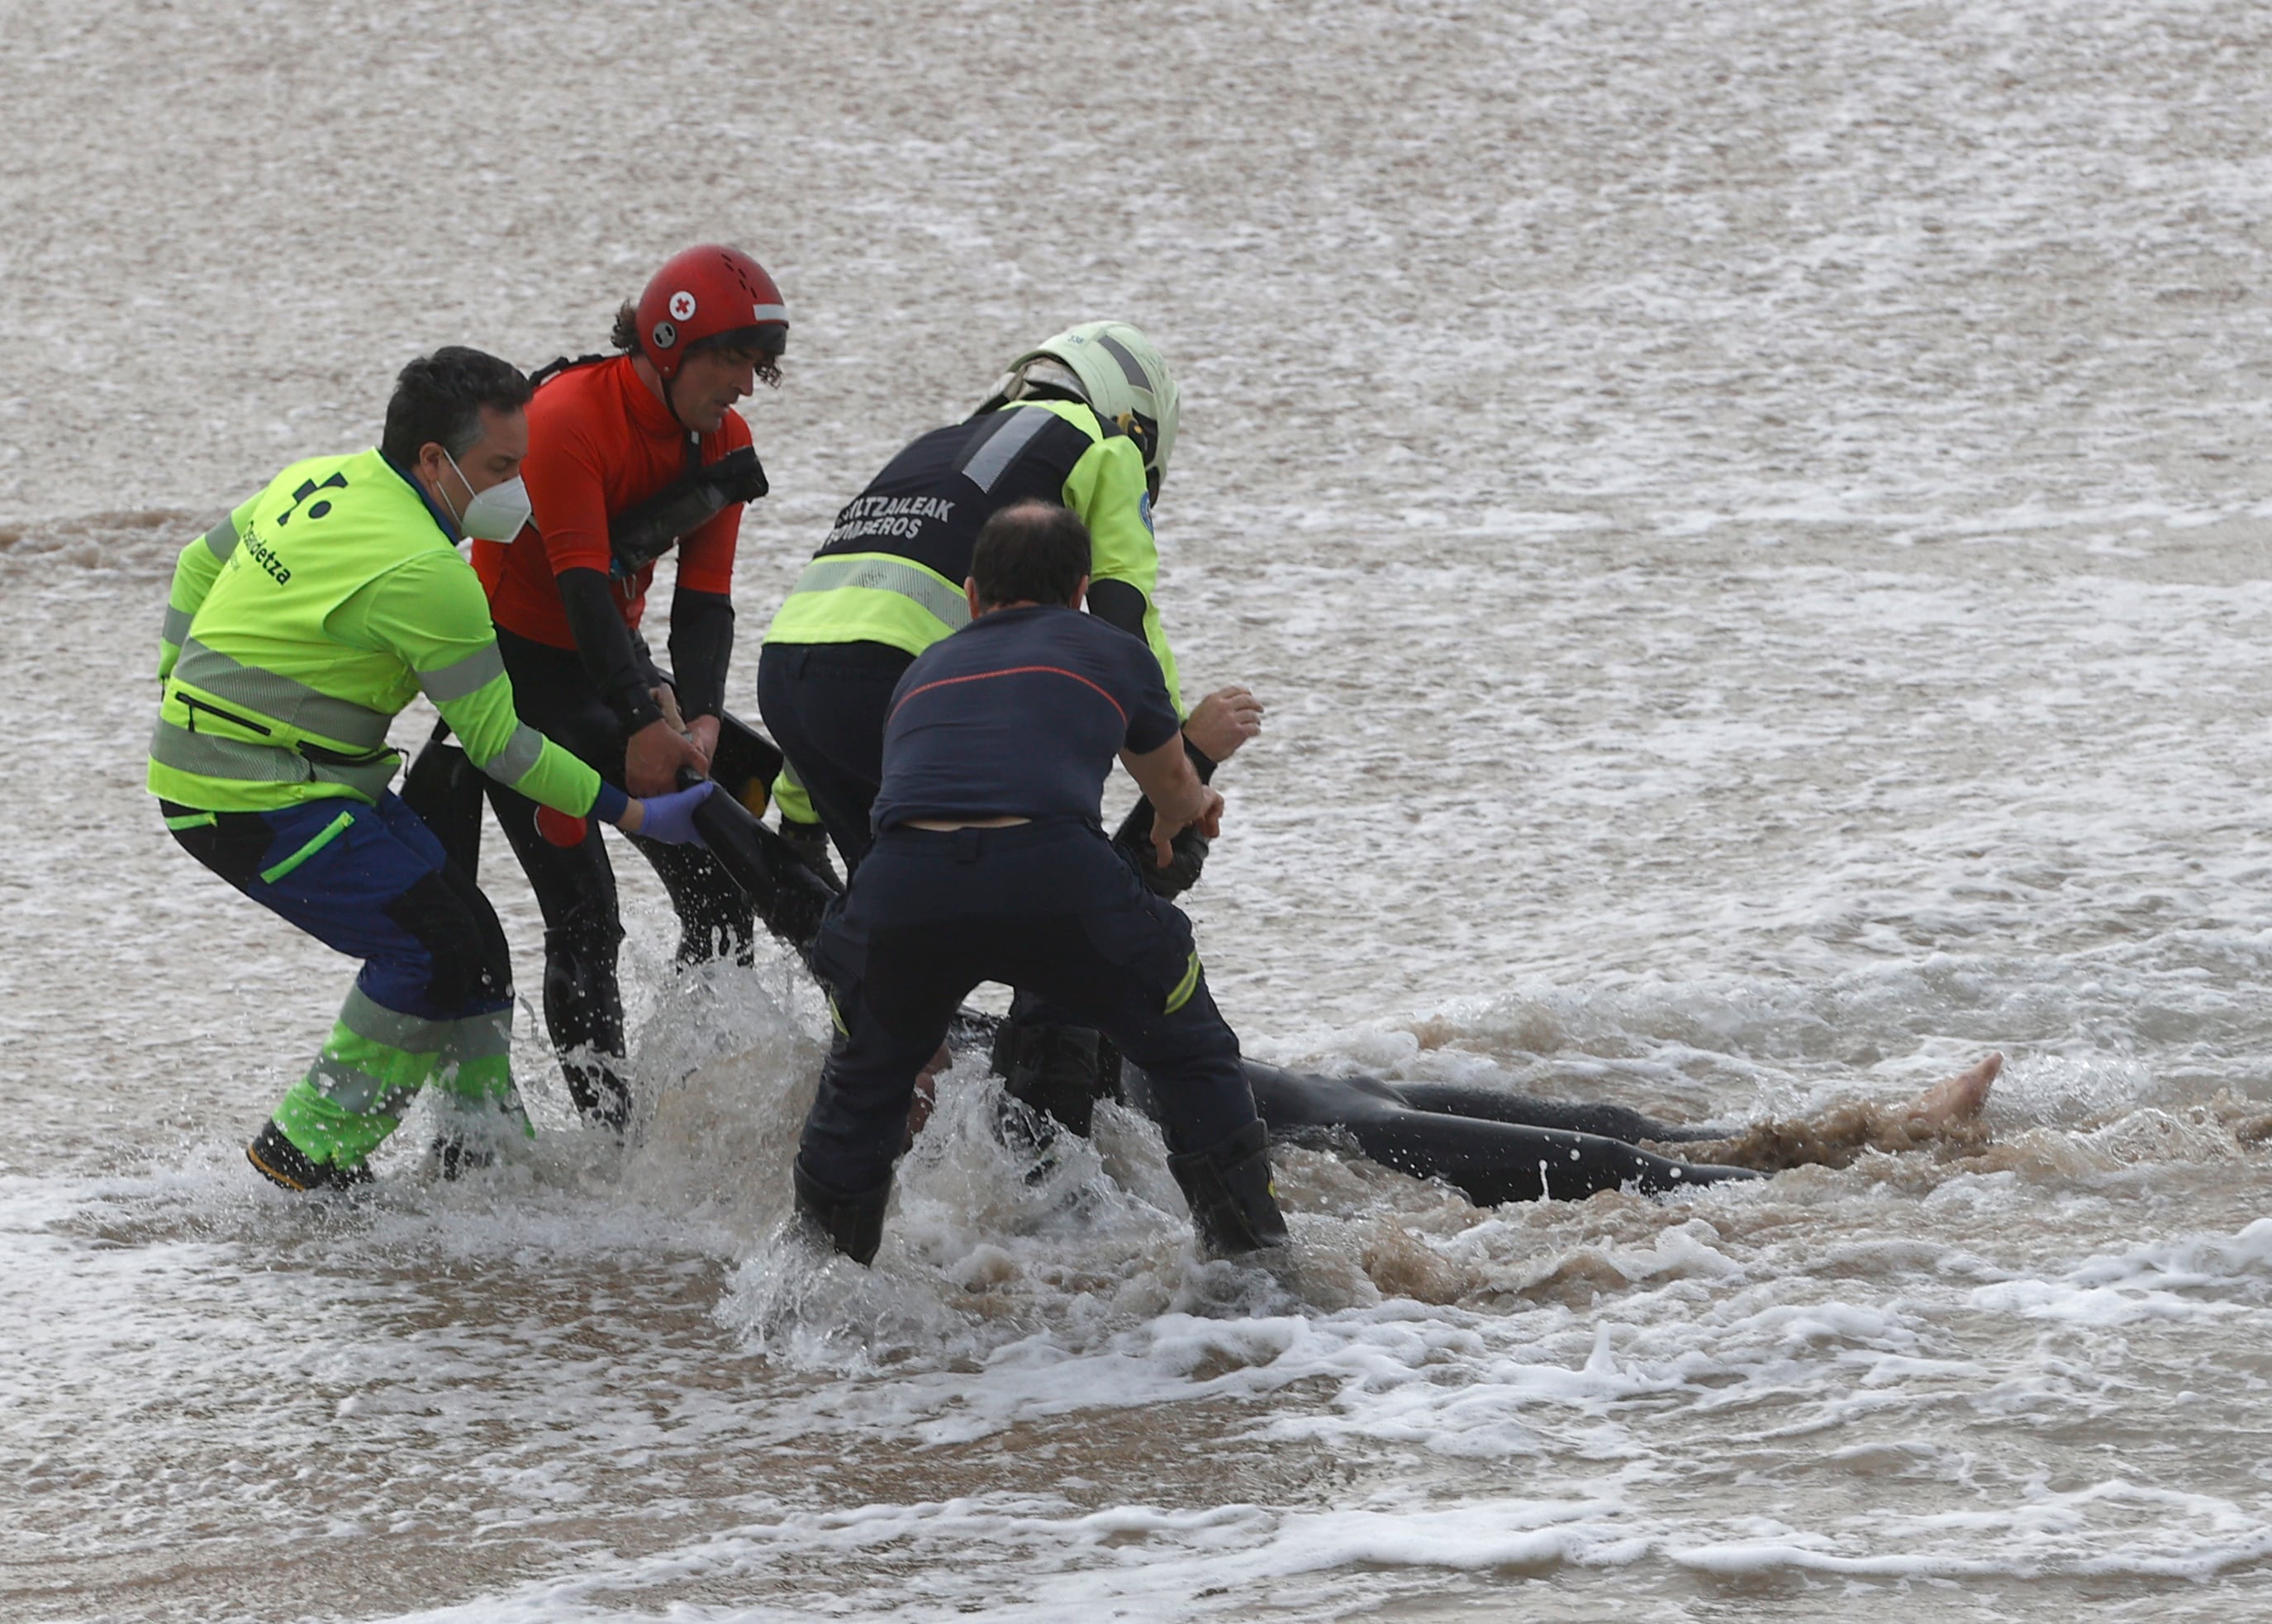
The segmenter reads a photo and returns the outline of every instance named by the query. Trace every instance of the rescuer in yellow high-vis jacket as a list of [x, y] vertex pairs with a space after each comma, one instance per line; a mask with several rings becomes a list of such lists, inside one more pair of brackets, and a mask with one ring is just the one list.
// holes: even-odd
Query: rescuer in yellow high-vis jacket
[[1023, 500], [1062, 505], [1081, 518], [1093, 540], [1088, 612], [1147, 643], [1204, 774], [1259, 730], [1262, 707], [1244, 688], [1228, 688], [1188, 709], [1155, 602], [1160, 563], [1151, 516], [1175, 440], [1179, 391], [1163, 358], [1141, 331], [1121, 322], [1093, 322], [1070, 329], [1020, 356], [974, 416], [913, 440], [838, 515], [834, 526], [770, 624], [760, 657], [758, 693], [764, 720], [848, 867], [856, 868], [870, 844], [869, 815], [880, 778], [883, 731], [893, 686], [916, 657], [968, 622], [963, 590], [975, 535], [990, 515]]
[[[691, 838], [691, 810], [711, 786], [638, 801], [518, 719], [481, 585], [455, 545], [463, 535], [512, 535], [528, 514], [517, 474], [527, 446], [526, 378], [501, 360], [452, 346], [410, 363], [397, 379], [379, 448], [296, 463], [180, 555], [161, 644], [161, 706], [151, 748], [148, 785], [183, 848], [248, 896], [364, 965], [324, 1049], [247, 1150], [256, 1169], [289, 1188], [355, 1181], [421, 1086], [438, 1081], [460, 1107], [493, 1106], [520, 1121], [508, 1068], [512, 989], [507, 946], [492, 907], [388, 786], [401, 759], [387, 742], [392, 719], [420, 692], [434, 702], [481, 770], [539, 803], [668, 841]], [[446, 1137], [450, 1169], [462, 1148], [462, 1129]]]

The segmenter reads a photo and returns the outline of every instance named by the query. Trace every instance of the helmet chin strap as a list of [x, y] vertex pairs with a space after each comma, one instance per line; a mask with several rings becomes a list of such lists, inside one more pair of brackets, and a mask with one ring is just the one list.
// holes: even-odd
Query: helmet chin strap
[[676, 369], [672, 373], [661, 376], [663, 403], [677, 425], [683, 431], [691, 434], [694, 432], [687, 424], [676, 408], [673, 393], [676, 378]]
[[1144, 458], [1147, 473], [1151, 470], [1157, 443], [1156, 425], [1132, 411], [1122, 413], [1114, 423], [1138, 448]]

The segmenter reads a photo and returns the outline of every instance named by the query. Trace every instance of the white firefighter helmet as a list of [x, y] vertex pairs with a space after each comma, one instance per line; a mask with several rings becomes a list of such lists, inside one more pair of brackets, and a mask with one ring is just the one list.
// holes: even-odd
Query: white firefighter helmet
[[1141, 330], [1125, 323], [1101, 320], [1073, 326], [1016, 357], [982, 411], [1022, 399], [1057, 394], [1072, 395], [1086, 402], [1102, 421], [1117, 428], [1135, 442], [1143, 456], [1149, 490], [1155, 500], [1177, 437], [1178, 389], [1164, 358]]

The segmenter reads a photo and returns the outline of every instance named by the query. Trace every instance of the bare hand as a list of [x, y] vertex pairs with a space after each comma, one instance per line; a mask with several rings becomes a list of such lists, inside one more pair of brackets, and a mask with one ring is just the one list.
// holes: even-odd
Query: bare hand
[[1151, 835], [1157, 865], [1164, 869], [1173, 862], [1175, 854], [1171, 844], [1173, 837], [1186, 827], [1192, 827], [1210, 840], [1219, 838], [1221, 816], [1224, 806], [1222, 796], [1212, 788], [1201, 787], [1201, 808], [1194, 816], [1173, 822], [1156, 810]]
[[918, 1072], [915, 1081], [901, 1148], [902, 1152], [908, 1149], [929, 1121], [936, 1106], [936, 1078], [951, 1066], [951, 1056], [945, 1045], [942, 1044], [930, 1060]]
[[1188, 741], [1210, 761], [1219, 764], [1229, 758], [1242, 744], [1259, 734], [1265, 710], [1264, 704], [1244, 686], [1229, 685], [1208, 695], [1193, 710], [1182, 729]]
[[660, 684], [648, 691], [674, 731], [684, 733], [687, 731], [687, 726], [676, 702], [675, 691], [669, 684]]
[[652, 722], [632, 735], [626, 745], [625, 788], [632, 796], [646, 797], [667, 794], [678, 789], [677, 773], [682, 767], [705, 771], [706, 762], [695, 745], [665, 719]]
[[685, 729], [691, 741], [702, 756], [702, 770], [706, 773], [716, 755], [721, 728], [721, 719], [714, 714], [696, 718]]

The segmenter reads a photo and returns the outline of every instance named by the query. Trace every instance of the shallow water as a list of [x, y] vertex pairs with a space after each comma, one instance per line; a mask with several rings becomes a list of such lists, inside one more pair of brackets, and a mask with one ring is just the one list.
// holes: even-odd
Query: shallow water
[[[0, 37], [0, 678], [17, 697], [0, 874], [14, 950], [0, 961], [0, 1616], [19, 1618], [1478, 1618], [2212, 1619], [2272, 1615], [2272, 1223], [2263, 1213], [2272, 847], [2261, 830], [2272, 657], [2265, 494], [2272, 23], [2243, 4], [1248, 5], [924, 9], [258, 5], [12, 6]], [[1119, 312], [1149, 327], [1185, 379], [1185, 428], [1161, 513], [1168, 624], [1193, 689], [1244, 679], [1272, 704], [1267, 735], [1224, 772], [1231, 823], [1193, 905], [1216, 992], [1254, 1054], [1288, 1064], [1497, 1084], [1731, 1124], [1895, 1100], [1999, 1047], [1990, 1144], [1693, 1192], [1491, 1211], [1325, 1149], [1280, 1158], [1297, 1246], [1273, 1271], [1199, 1265], [1155, 1136], [1125, 1115], [1035, 1185], [987, 1133], [991, 1086], [968, 1064], [949, 1075], [872, 1274], [810, 1255], [776, 1232], [826, 1015], [785, 961], [676, 981], [657, 887], [625, 865], [642, 1118], [627, 1151], [579, 1132], [528, 1010], [515, 1050], [543, 1138], [464, 1185], [423, 1177], [415, 1120], [358, 1199], [299, 1205], [247, 1177], [239, 1147], [327, 1029], [348, 967], [230, 895], [169, 846], [139, 787], [166, 573], [177, 547], [291, 458], [370, 443], [391, 370], [422, 346], [471, 340], [529, 362], [587, 349], [660, 254], [704, 237], [742, 242], [779, 273], [796, 320], [787, 386], [747, 408], [777, 492], [744, 525], [737, 703], [750, 708], [754, 637], [835, 510], [905, 437], [973, 405], [1006, 355], [1070, 320]], [[539, 930], [520, 879], [496, 848], [483, 871], [532, 981]]]

